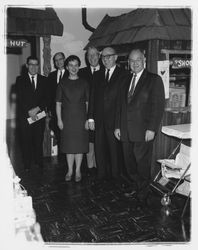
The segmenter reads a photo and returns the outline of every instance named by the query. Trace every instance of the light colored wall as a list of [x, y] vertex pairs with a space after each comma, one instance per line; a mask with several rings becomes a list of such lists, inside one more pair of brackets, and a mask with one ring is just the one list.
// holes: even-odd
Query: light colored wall
[[[51, 36], [51, 53], [52, 57], [56, 52], [61, 51], [65, 53], [66, 57], [72, 54], [76, 54], [81, 60], [81, 67], [85, 66], [84, 56], [85, 52], [83, 49], [87, 45], [89, 37], [91, 36], [92, 32], [86, 30], [82, 24], [81, 8], [54, 8], [57, 14], [64, 26], [64, 31], [63, 36]], [[10, 101], [10, 95], [11, 87], [15, 82], [17, 77], [20, 73], [22, 65], [26, 63], [26, 59], [30, 54], [31, 49], [29, 43], [28, 45], [22, 49], [23, 50], [21, 55], [8, 54], [7, 57], [7, 115], [7, 119], [15, 118], [15, 106]], [[87, 21], [92, 27], [96, 28], [106, 14], [113, 16], [119, 15], [130, 11], [133, 9], [116, 9], [94, 8], [87, 8]], [[43, 73], [42, 69], [43, 67], [43, 42], [41, 37], [40, 41], [41, 51], [40, 49], [41, 69], [41, 73]], [[51, 59], [52, 70], [54, 70], [52, 61]]]
[[[82, 24], [81, 8], [54, 8], [57, 14], [64, 26], [64, 31], [63, 36], [59, 37], [60, 36], [51, 36], [51, 53], [52, 57], [56, 52], [61, 51], [65, 53], [66, 57], [72, 54], [78, 55], [81, 61], [81, 66], [84, 67], [85, 65], [84, 57], [85, 51], [82, 49], [87, 45], [89, 37], [91, 36], [92, 32], [86, 30]], [[90, 25], [95, 28], [97, 27], [105, 15], [107, 14], [111, 16], [116, 16], [125, 13], [129, 12], [133, 9], [126, 8], [124, 9], [102, 8], [87, 8], [87, 20]], [[43, 43], [41, 39], [41, 52], [42, 54]], [[52, 60], [51, 59], [52, 70], [54, 69]], [[43, 59], [41, 58], [41, 64]]]
[[10, 119], [15, 118], [15, 112], [14, 107], [12, 102], [11, 104], [11, 87], [14, 85], [16, 78], [20, 73], [19, 60], [19, 55], [12, 54], [8, 54], [10, 55], [7, 55], [7, 106], [6, 104], [7, 110], [7, 118]]
[[31, 47], [30, 49], [30, 44], [27, 43], [27, 46], [23, 48], [22, 49], [22, 54], [8, 54], [7, 57], [7, 80], [6, 78], [7, 84], [7, 100], [6, 107], [7, 119], [14, 119], [15, 117], [15, 103], [13, 98], [15, 98], [13, 94], [11, 97], [11, 89], [13, 85], [16, 81], [16, 77], [20, 75], [22, 64], [23, 66], [26, 62], [26, 58], [30, 55]]

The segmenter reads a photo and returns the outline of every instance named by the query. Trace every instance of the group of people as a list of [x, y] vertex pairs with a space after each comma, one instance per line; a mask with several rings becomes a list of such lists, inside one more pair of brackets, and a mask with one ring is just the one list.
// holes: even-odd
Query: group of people
[[[161, 77], [147, 71], [144, 51], [138, 48], [134, 49], [129, 53], [128, 60], [129, 71], [117, 65], [118, 54], [113, 47], [106, 47], [100, 52], [96, 47], [88, 47], [86, 57], [89, 66], [80, 69], [81, 61], [75, 54], [66, 58], [63, 52], [56, 53], [53, 58], [56, 71], [50, 73], [47, 78], [38, 74], [39, 62], [36, 57], [28, 57], [26, 65], [28, 73], [17, 78], [17, 86], [19, 109], [20, 127], [25, 168], [29, 169], [33, 152], [35, 163], [42, 167], [42, 147], [45, 124], [45, 118], [38, 120], [36, 115], [47, 108], [50, 115], [50, 127], [54, 131], [58, 144], [59, 152], [66, 154], [68, 169], [64, 181], [70, 181], [74, 175], [76, 183], [82, 180], [81, 168], [83, 156], [86, 154], [88, 170], [97, 169], [97, 176], [99, 180], [107, 179], [119, 180], [123, 163], [122, 158], [126, 169], [127, 177], [131, 182], [131, 190], [125, 196], [141, 195], [149, 188], [153, 143], [163, 115], [165, 100], [163, 83]], [[29, 116], [35, 121], [31, 125], [26, 121]], [[76, 167], [74, 172], [74, 161]]]

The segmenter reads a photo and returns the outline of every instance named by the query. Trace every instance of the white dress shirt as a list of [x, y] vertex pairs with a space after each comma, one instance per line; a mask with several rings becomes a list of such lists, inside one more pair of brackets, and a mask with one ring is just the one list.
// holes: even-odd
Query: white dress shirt
[[[98, 71], [100, 70], [100, 65], [98, 65], [95, 67], [94, 67], [90, 65], [91, 71], [93, 75], [94, 71]], [[94, 69], [95, 69], [96, 70], [94, 70]]]
[[[109, 81], [116, 67], [116, 65], [115, 65], [109, 69], [109, 76], [108, 81]], [[108, 70], [106, 67], [105, 72], [105, 77], [106, 75]]]
[[37, 73], [36, 75], [32, 75], [28, 73], [31, 83], [32, 83], [32, 77], [34, 77], [35, 88], [36, 90], [37, 84]]
[[[136, 76], [134, 88], [135, 91], [135, 88], [144, 70], [143, 68], [143, 70], [137, 73]], [[129, 88], [129, 92], [132, 86], [132, 83], [135, 73], [133, 73], [133, 78], [132, 76], [131, 82]], [[133, 90], [133, 92], [134, 92], [134, 91]]]
[[58, 70], [57, 75], [57, 85], [59, 82], [59, 80], [61, 73], [62, 72], [61, 80], [64, 74], [65, 70], [66, 69], [61, 69], [63, 70]]

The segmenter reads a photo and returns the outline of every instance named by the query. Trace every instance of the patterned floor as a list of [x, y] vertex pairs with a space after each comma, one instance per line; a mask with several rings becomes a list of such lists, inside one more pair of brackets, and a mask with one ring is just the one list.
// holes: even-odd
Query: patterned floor
[[135, 198], [127, 198], [122, 194], [128, 189], [128, 182], [122, 177], [119, 182], [107, 181], [98, 182], [94, 176], [89, 176], [84, 170], [82, 182], [78, 183], [64, 181], [66, 170], [64, 166], [59, 166], [54, 159], [46, 159], [44, 169], [33, 168], [27, 173], [20, 171], [19, 177], [22, 179], [22, 183], [33, 198], [33, 205], [36, 212], [37, 220], [40, 224], [43, 238], [46, 243], [118, 243], [124, 243], [128, 244], [133, 243], [154, 243], [181, 242], [185, 243], [190, 241], [190, 209], [188, 205], [183, 221], [180, 217], [185, 200], [181, 197], [173, 197], [172, 204], [169, 210], [165, 210], [160, 203], [160, 195], [152, 192], [147, 201], [147, 206], [141, 206]]

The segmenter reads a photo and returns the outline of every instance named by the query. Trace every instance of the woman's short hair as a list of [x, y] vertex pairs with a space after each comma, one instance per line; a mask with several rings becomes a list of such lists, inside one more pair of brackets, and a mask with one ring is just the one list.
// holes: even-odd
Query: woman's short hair
[[75, 61], [78, 61], [79, 68], [81, 64], [80, 58], [78, 56], [74, 55], [70, 55], [70, 56], [66, 58], [65, 63], [66, 66], [68, 66], [69, 62], [77, 60]]

